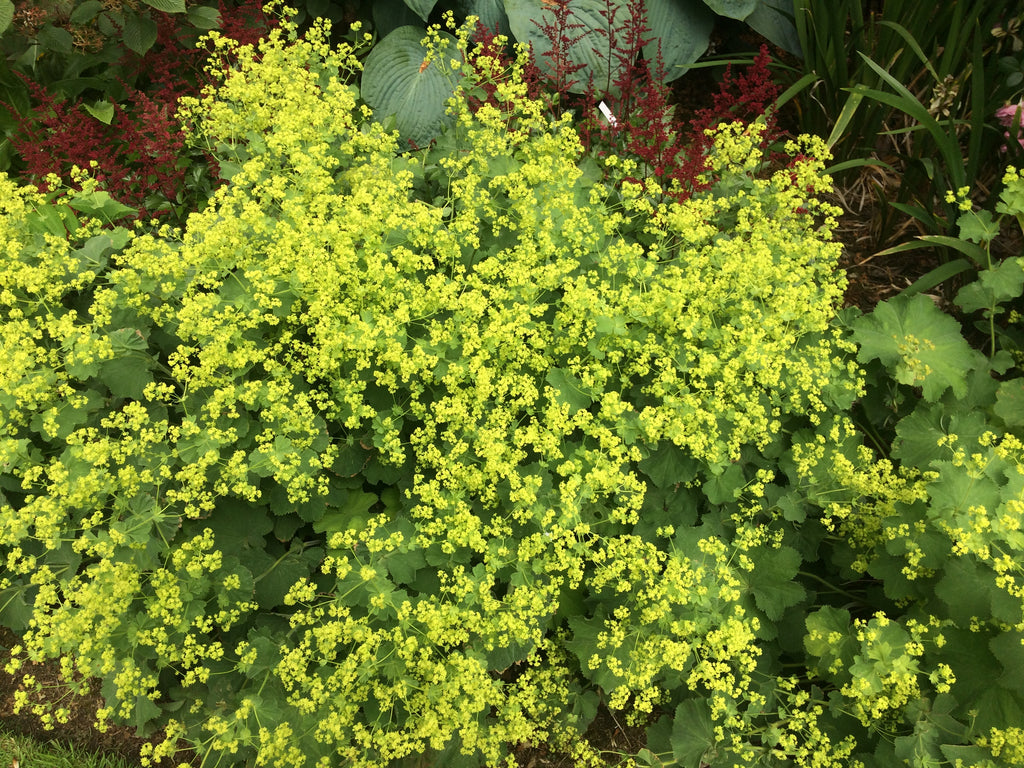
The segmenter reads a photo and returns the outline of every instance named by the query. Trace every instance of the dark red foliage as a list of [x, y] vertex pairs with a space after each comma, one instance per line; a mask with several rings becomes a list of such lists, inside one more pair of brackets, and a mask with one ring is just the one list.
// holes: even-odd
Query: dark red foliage
[[66, 179], [73, 165], [88, 169], [92, 160], [99, 164], [92, 172], [102, 186], [116, 199], [138, 209], [145, 216], [146, 198], [155, 191], [173, 200], [184, 173], [178, 162], [182, 141], [172, 107], [131, 88], [124, 105], [115, 104], [113, 118], [108, 126], [87, 113], [79, 103], [58, 99], [25, 78], [36, 106], [32, 120], [22, 121], [21, 132], [12, 142], [26, 164], [25, 174], [45, 189], [45, 175], [55, 173]]
[[266, 14], [262, 7], [263, 3], [258, 1], [250, 0], [235, 4], [219, 0], [219, 10], [221, 18], [221, 32], [226, 36], [231, 38], [244, 45], [250, 44], [255, 45], [269, 30], [278, 27], [278, 20]]
[[570, 50], [583, 41], [587, 33], [578, 31], [585, 29], [583, 24], [570, 22], [572, 12], [569, 6], [569, 0], [543, 0], [543, 4], [555, 11], [552, 21], [534, 21], [550, 43], [550, 48], [541, 55], [546, 59], [549, 70], [545, 77], [546, 85], [551, 92], [567, 96], [580, 83], [574, 76], [583, 68], [583, 64], [573, 64], [570, 55]]
[[[64, 101], [23, 76], [35, 106], [29, 117], [20, 119], [20, 133], [11, 140], [25, 164], [24, 177], [45, 189], [45, 177], [53, 172], [67, 181], [72, 165], [88, 169], [93, 161], [98, 165], [91, 173], [114, 198], [138, 209], [142, 218], [154, 214], [146, 208], [152, 196], [174, 201], [181, 189], [188, 162], [183, 156], [184, 145], [176, 115], [179, 97], [197, 95], [209, 79], [203, 68], [205, 52], [196, 48], [181, 25], [181, 15], [152, 12], [158, 28], [156, 44], [142, 57], [127, 51], [121, 62], [125, 78], [119, 82], [126, 96], [114, 105], [114, 115], [108, 126], [85, 111], [82, 100]], [[244, 44], [254, 43], [277, 23], [263, 12], [259, 0], [233, 4], [220, 0], [221, 32]]]
[[[602, 13], [607, 25], [595, 32], [600, 39], [588, 39], [582, 25], [572, 21], [570, 0], [543, 0], [554, 16], [536, 23], [550, 42], [545, 68], [534, 66], [531, 71], [531, 96], [549, 94], [548, 101], [556, 115], [569, 108], [579, 116], [577, 127], [586, 150], [599, 153], [613, 152], [630, 156], [642, 163], [645, 177], [653, 177], [666, 189], [674, 186], [682, 199], [710, 185], [705, 175], [712, 139], [704, 132], [722, 122], [752, 122], [763, 115], [767, 123], [761, 147], [777, 142], [779, 135], [772, 109], [779, 92], [770, 75], [768, 48], [763, 46], [750, 67], [737, 76], [729, 65], [709, 108], [700, 109], [688, 122], [678, 118], [664, 75], [660, 54], [649, 60], [643, 52], [653, 39], [643, 0], [629, 0], [620, 17], [621, 6], [609, 1]], [[572, 62], [570, 51], [576, 45], [590, 45], [598, 55], [613, 62], [614, 81], [601, 90], [591, 81], [580, 95], [569, 91], [579, 86], [578, 74], [583, 67]], [[508, 63], [508, 53], [497, 45], [493, 33], [480, 29], [477, 38], [486, 53]], [[483, 84], [486, 98], [471, 100], [471, 106], [493, 101], [494, 84]], [[610, 122], [597, 109], [602, 100], [613, 115]]]

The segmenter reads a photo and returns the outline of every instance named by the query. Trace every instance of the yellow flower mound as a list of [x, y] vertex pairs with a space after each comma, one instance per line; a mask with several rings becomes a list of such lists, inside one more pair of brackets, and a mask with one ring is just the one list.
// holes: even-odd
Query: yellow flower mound
[[[647, 461], [670, 445], [691, 463], [678, 482], [714, 479], [748, 450], [767, 449], [791, 415], [810, 420], [855, 396], [859, 384], [830, 323], [844, 285], [830, 233], [832, 210], [807, 193], [827, 190], [822, 143], [808, 139], [788, 147], [794, 162], [772, 173], [758, 151], [760, 126], [724, 126], [717, 132], [710, 170], [721, 181], [683, 204], [630, 180], [630, 159], [587, 160], [569, 121], [551, 122], [513, 74], [497, 92], [503, 103], [472, 112], [456, 97], [453, 126], [431, 149], [405, 153], [360, 104], [353, 49], [328, 47], [323, 28], [300, 40], [285, 28], [254, 49], [235, 50], [221, 86], [186, 108], [193, 138], [213, 151], [230, 180], [182, 231], [136, 236], [92, 289], [87, 313], [46, 309], [89, 278], [68, 273], [66, 244], [51, 239], [27, 262], [24, 229], [36, 203], [5, 181], [0, 187], [4, 312], [0, 349], [18, 370], [4, 368], [0, 453], [28, 494], [0, 513], [0, 543], [14, 573], [29, 573], [27, 538], [55, 551], [68, 542], [83, 559], [78, 574], [42, 574], [29, 654], [74, 653], [80, 672], [104, 676], [121, 716], [150, 720], [170, 679], [179, 705], [167, 731], [218, 752], [254, 751], [259, 765], [383, 765], [402, 756], [449, 747], [497, 766], [517, 742], [568, 742], [583, 714], [572, 705], [588, 684], [605, 689], [610, 705], [640, 720], [668, 695], [670, 679], [709, 700], [717, 727], [741, 727], [743, 707], [759, 707], [750, 679], [758, 659], [757, 622], [742, 607], [739, 551], [766, 543], [753, 528], [737, 538], [665, 527], [653, 542], [636, 533], [652, 478]], [[316, 540], [316, 559], [277, 605], [259, 605], [261, 588], [278, 563], [262, 572], [217, 542], [216, 521], [229, 510], [252, 509], [252, 525], [285, 519]], [[27, 451], [32, 429], [57, 440], [61, 398], [79, 399], [86, 415], [95, 360], [122, 358], [135, 342], [131, 327], [175, 342], [140, 373], [151, 378], [134, 398], [108, 400], [113, 411], [65, 434], [67, 451]], [[494, 73], [494, 61], [438, 50], [461, 61], [462, 89]]]

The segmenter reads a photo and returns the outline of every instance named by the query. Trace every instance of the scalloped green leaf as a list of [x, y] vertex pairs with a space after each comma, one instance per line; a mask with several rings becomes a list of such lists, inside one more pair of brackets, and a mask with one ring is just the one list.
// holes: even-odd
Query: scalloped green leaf
[[798, 603], [805, 595], [804, 587], [794, 580], [802, 561], [801, 554], [791, 547], [782, 547], [778, 549], [762, 549], [757, 552], [754, 571], [749, 576], [748, 587], [758, 608], [765, 613], [769, 620], [776, 622], [781, 618], [786, 609]]
[[707, 702], [703, 700], [687, 699], [676, 708], [670, 739], [673, 757], [679, 765], [685, 768], [699, 768], [703, 763], [703, 757], [716, 743], [714, 728]]
[[994, 410], [995, 414], [1001, 418], [1008, 427], [1019, 427], [1024, 426], [1024, 379], [1019, 378], [1001, 383], [998, 390]]
[[878, 305], [872, 313], [856, 319], [853, 324], [853, 338], [859, 344], [858, 361], [865, 363], [877, 358], [892, 371], [897, 381], [903, 384], [921, 387], [925, 399], [933, 403], [948, 389], [952, 389], [955, 396], [960, 397], [966, 395], [969, 371], [985, 363], [984, 357], [968, 345], [956, 320], [938, 309], [929, 297], [919, 294], [908, 298], [901, 296]]
[[1021, 296], [1024, 291], [1024, 258], [1009, 258], [992, 268], [978, 273], [977, 279], [959, 290], [954, 302], [966, 312], [972, 312], [982, 309], [989, 309], [1004, 302]]
[[892, 454], [907, 465], [926, 469], [933, 461], [948, 457], [950, 449], [939, 446], [939, 440], [950, 434], [957, 434], [960, 443], [972, 444], [989, 426], [983, 414], [976, 411], [955, 412], [950, 416], [945, 405], [935, 404], [922, 404], [911, 414], [899, 422], [896, 428], [897, 438], [893, 445]]
[[559, 368], [553, 368], [548, 373], [545, 380], [555, 391], [555, 398], [559, 404], [569, 406], [570, 414], [574, 414], [580, 410], [589, 407], [595, 398], [595, 393], [584, 385], [582, 381], [570, 372]]
[[[401, 139], [419, 146], [426, 145], [439, 134], [448, 120], [446, 113], [446, 101], [453, 95], [460, 76], [442, 68], [439, 61], [448, 58], [442, 55], [429, 62], [427, 58], [428, 52], [423, 43], [424, 30], [411, 26], [405, 26], [393, 31], [372, 49], [366, 60], [362, 77], [361, 94], [374, 113], [374, 118], [380, 122], [393, 118]], [[450, 52], [454, 52], [456, 41], [451, 35], [442, 32], [442, 39], [448, 41]]]
[[[852, 646], [853, 641], [850, 635], [850, 613], [846, 610], [826, 605], [806, 617], [805, 622], [807, 633], [804, 638], [804, 646], [809, 655], [829, 660], [840, 655]], [[839, 644], [834, 643], [833, 639], [837, 634], [840, 638]]]

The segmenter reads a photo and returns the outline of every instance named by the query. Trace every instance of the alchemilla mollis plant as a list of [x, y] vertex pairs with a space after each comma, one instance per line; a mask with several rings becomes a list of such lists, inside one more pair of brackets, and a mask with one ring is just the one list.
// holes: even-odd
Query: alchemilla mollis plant
[[[1022, 617], [1006, 604], [994, 619], [934, 610], [910, 578], [936, 578], [939, 545], [889, 551], [934, 490], [934, 468], [901, 468], [866, 451], [847, 413], [864, 385], [848, 330], [834, 318], [844, 285], [831, 235], [834, 211], [816, 197], [829, 188], [823, 143], [808, 137], [785, 146], [789, 160], [771, 166], [760, 151], [763, 124], [724, 124], [713, 132], [703, 188], [688, 196], [637, 181], [635, 160], [587, 157], [572, 126], [526, 96], [522, 54], [510, 68], [470, 44], [467, 29], [431, 36], [428, 55], [455, 87], [450, 127], [430, 148], [405, 152], [359, 100], [357, 45], [329, 46], [326, 24], [301, 37], [287, 24], [253, 48], [213, 35], [210, 45], [231, 54], [218, 86], [185, 106], [190, 142], [214, 154], [227, 182], [182, 231], [116, 227], [126, 210], [84, 178], [81, 191], [43, 196], [1, 179], [0, 360], [0, 619], [24, 636], [14, 660], [60, 658], [74, 692], [98, 682], [106, 703], [96, 722], [123, 721], [168, 736], [145, 760], [172, 759], [179, 736], [197, 747], [208, 765], [504, 765], [520, 743], [558, 744], [584, 765], [601, 759], [580, 736], [601, 705], [648, 731], [648, 748], [634, 758], [651, 765], [883, 765], [894, 738], [899, 759], [919, 754], [900, 740], [935, 725], [921, 755], [956, 755], [969, 764], [1013, 765], [1020, 748], [1007, 686], [999, 687], [1003, 711], [970, 721], [970, 706], [985, 692], [963, 678], [967, 639], [991, 638], [997, 665], [1013, 660]], [[1016, 443], [998, 434], [984, 438], [995, 482], [1013, 502]], [[895, 344], [931, 404], [940, 402], [921, 336]], [[964, 545], [982, 580], [997, 561], [983, 536]], [[36, 703], [29, 675], [18, 702], [57, 726], [68, 712]], [[853, 333], [870, 364], [869, 317]], [[475, 88], [492, 97], [474, 112], [468, 105]], [[847, 583], [870, 574], [885, 591]], [[897, 364], [882, 344], [881, 364]]]

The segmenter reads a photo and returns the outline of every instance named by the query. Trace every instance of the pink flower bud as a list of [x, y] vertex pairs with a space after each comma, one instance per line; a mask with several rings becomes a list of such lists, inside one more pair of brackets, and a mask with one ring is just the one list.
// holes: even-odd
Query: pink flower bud
[[1016, 119], [1018, 126], [1024, 123], [1024, 101], [1014, 104], [1010, 104], [996, 110], [995, 115], [998, 121], [1005, 127], [1011, 127]]

